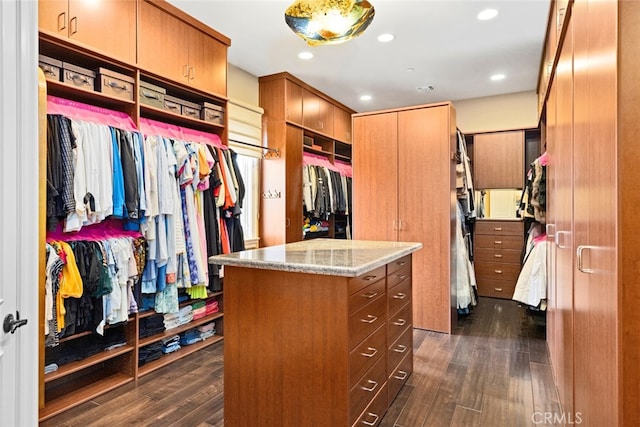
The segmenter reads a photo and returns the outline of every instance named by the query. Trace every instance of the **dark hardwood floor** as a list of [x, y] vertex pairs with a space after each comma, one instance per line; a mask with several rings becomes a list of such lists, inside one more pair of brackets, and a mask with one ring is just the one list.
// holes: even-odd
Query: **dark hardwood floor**
[[[560, 410], [546, 347], [543, 320], [536, 315], [530, 315], [514, 301], [482, 298], [469, 316], [460, 319], [452, 335], [419, 330], [414, 330], [414, 372], [381, 422], [380, 427], [482, 426], [493, 427], [538, 426], [546, 413], [558, 414]], [[223, 426], [223, 340], [146, 376], [134, 384], [126, 385], [43, 422], [40, 426]]]

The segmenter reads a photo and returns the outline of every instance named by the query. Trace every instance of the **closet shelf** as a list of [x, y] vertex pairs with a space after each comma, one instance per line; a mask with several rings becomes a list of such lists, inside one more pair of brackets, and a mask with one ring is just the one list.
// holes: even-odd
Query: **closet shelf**
[[116, 97], [111, 95], [91, 90], [79, 88], [71, 84], [51, 80], [47, 80], [47, 91], [48, 95], [58, 96], [80, 102], [98, 105], [119, 110], [129, 109], [135, 107], [135, 102]]
[[133, 382], [134, 378], [132, 376], [122, 373], [116, 373], [98, 382], [95, 382], [79, 389], [75, 389], [73, 393], [63, 394], [61, 397], [48, 401], [46, 407], [40, 409], [39, 415], [40, 421], [45, 420], [63, 412], [71, 407], [88, 401], [96, 397], [121, 386], [128, 383]]
[[201, 325], [203, 325], [222, 317], [224, 312], [220, 311], [205, 317], [194, 320], [186, 324], [167, 330], [162, 333], [156, 334], [152, 336], [139, 339], [138, 344], [139, 347], [143, 347], [152, 343], [160, 341], [165, 338], [172, 337], [180, 333]]
[[61, 366], [56, 371], [46, 374], [45, 375], [45, 383], [51, 382], [71, 374], [85, 369], [91, 366], [96, 365], [109, 360], [130, 352], [133, 352], [135, 346], [131, 345], [124, 345], [126, 346], [119, 347], [112, 350], [107, 350], [84, 359]]
[[160, 358], [139, 367], [138, 377], [141, 377], [154, 371], [160, 368], [170, 364], [182, 358], [199, 350], [214, 344], [223, 340], [223, 335], [214, 335], [214, 336], [188, 346], [184, 346], [179, 350], [172, 353], [162, 355]]
[[140, 115], [143, 117], [174, 124], [182, 125], [199, 130], [215, 133], [219, 132], [221, 130], [225, 129], [224, 125], [217, 124], [198, 119], [192, 118], [143, 104], [140, 104]]

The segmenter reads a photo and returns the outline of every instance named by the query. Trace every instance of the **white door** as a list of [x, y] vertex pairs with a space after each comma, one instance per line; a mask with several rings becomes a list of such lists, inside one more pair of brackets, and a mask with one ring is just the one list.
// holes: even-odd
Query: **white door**
[[0, 0], [0, 155], [0, 302], [0, 324], [10, 314], [15, 317], [18, 311], [21, 319], [27, 319], [28, 323], [12, 333], [4, 333], [4, 327], [0, 326], [0, 426], [37, 426], [38, 414], [38, 261], [38, 192], [39, 188], [38, 167], [37, 54], [38, 50], [37, 29], [37, 2], [33, 0]]

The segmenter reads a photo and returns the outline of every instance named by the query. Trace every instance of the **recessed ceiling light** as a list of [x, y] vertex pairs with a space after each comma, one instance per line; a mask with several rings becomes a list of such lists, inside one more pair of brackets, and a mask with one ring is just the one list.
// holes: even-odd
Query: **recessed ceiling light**
[[369, 101], [373, 98], [372, 97], [371, 95], [362, 95], [361, 97], [360, 95], [360, 100], [363, 101]]
[[497, 81], [505, 79], [506, 76], [503, 74], [496, 74], [494, 75], [493, 75], [489, 78], [493, 81]]
[[313, 58], [314, 55], [311, 52], [305, 51], [298, 53], [298, 57], [301, 59], [306, 60]]
[[416, 70], [415, 69], [414, 67], [408, 67], [407, 70], [408, 72], [412, 72]]
[[489, 20], [494, 18], [498, 15], [498, 11], [495, 9], [485, 9], [478, 14], [477, 17], [478, 20]]
[[394, 35], [389, 33], [384, 33], [386, 34], [382, 34], [377, 37], [377, 40], [381, 42], [387, 42], [392, 41], [395, 37]]

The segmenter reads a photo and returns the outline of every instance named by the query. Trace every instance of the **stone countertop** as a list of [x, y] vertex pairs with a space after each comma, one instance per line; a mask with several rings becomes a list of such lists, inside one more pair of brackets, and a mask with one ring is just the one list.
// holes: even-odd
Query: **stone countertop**
[[375, 241], [331, 239], [314, 239], [287, 244], [242, 251], [229, 254], [213, 256], [209, 257], [209, 263], [222, 265], [303, 273], [355, 277], [423, 248], [421, 243], [411, 242]]

